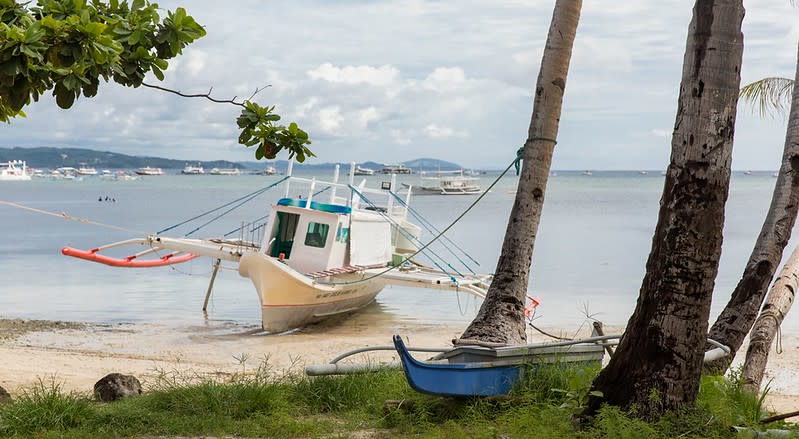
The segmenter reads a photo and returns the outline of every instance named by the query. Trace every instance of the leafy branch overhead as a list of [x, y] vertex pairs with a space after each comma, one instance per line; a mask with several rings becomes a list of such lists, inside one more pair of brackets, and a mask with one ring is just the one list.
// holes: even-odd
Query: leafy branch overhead
[[[51, 90], [59, 107], [69, 109], [80, 96], [91, 97], [96, 96], [101, 80], [135, 88], [141, 86], [147, 73], [151, 73], [159, 80], [163, 80], [169, 60], [179, 55], [186, 46], [205, 35], [207, 31], [181, 8], [166, 12], [166, 17], [161, 18], [157, 4], [144, 0], [123, 1], [115, 0], [40, 0], [33, 6], [13, 0], [0, 0], [0, 121], [9, 122], [12, 118], [25, 115], [23, 109]], [[300, 161], [312, 154], [305, 145], [311, 144], [307, 134], [292, 123], [287, 127], [275, 124], [281, 117], [273, 113], [274, 107], [263, 107], [249, 101], [239, 104], [244, 107], [237, 121], [241, 130], [240, 143], [250, 146], [258, 145], [255, 156], [272, 158], [283, 148]]]

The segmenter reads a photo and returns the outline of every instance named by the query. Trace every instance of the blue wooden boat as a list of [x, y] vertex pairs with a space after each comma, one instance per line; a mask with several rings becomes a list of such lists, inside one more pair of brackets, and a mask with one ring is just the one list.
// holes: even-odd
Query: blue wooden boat
[[393, 341], [402, 363], [405, 375], [411, 387], [420, 392], [437, 395], [450, 396], [495, 396], [508, 394], [513, 386], [519, 382], [523, 374], [524, 364], [497, 364], [490, 362], [451, 363], [429, 363], [418, 361], [410, 355], [399, 335], [394, 335]]

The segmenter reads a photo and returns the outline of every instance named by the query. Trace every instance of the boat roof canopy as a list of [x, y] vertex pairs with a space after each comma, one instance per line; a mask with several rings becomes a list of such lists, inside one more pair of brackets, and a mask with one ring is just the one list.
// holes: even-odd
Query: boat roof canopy
[[[348, 206], [333, 204], [319, 203], [311, 200], [310, 209], [331, 213], [342, 214], [351, 214], [351, 208]], [[307, 204], [307, 200], [291, 198], [283, 198], [277, 201], [277, 205], [282, 206], [288, 206], [304, 208]]]

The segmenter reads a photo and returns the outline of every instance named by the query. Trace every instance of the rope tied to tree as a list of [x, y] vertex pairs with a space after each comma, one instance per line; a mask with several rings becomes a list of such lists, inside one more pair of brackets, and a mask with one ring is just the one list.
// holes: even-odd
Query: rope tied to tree
[[774, 321], [776, 325], [776, 329], [773, 342], [776, 343], [775, 348], [775, 352], [780, 356], [783, 352], [782, 340], [781, 327], [781, 321], [783, 320], [778, 317], [777, 312], [770, 309], [764, 309], [759, 315], [755, 324], [759, 321], [770, 318]]
[[523, 159], [523, 152], [526, 145], [533, 141], [539, 140], [542, 141], [549, 141], [556, 145], [557, 144], [557, 140], [553, 138], [535, 136], [533, 137], [529, 137], [523, 146], [518, 149], [516, 154], [516, 158], [513, 163], [517, 176], [520, 174], [521, 162]]

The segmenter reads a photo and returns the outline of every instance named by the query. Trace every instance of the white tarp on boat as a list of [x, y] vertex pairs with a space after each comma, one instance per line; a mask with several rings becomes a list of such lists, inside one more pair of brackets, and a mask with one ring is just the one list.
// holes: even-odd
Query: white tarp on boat
[[350, 242], [350, 265], [362, 265], [366, 266], [370, 265], [388, 263], [391, 259], [392, 254], [391, 243], [391, 225], [383, 217], [376, 213], [375, 214], [353, 211], [351, 217]]

